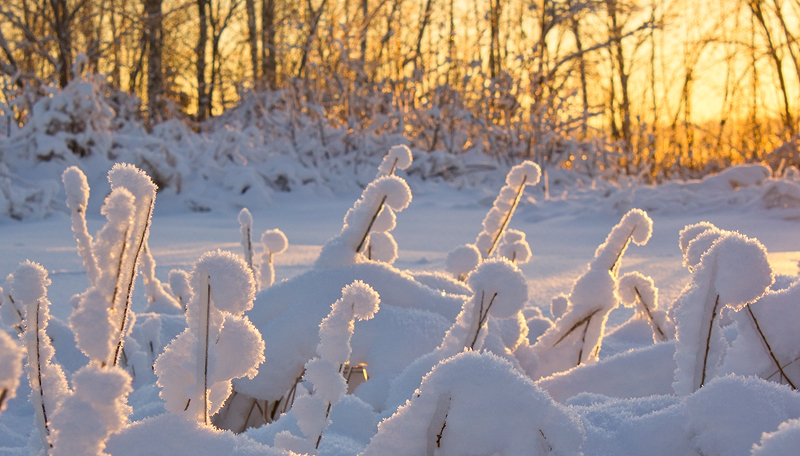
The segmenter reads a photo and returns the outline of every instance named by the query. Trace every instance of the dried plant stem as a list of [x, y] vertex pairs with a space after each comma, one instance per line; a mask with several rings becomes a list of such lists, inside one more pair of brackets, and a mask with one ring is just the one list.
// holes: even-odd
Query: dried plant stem
[[767, 381], [773, 377], [778, 374], [782, 372], [782, 369], [787, 367], [798, 361], [800, 361], [800, 356], [797, 357], [791, 361], [785, 364], [778, 370], [773, 371], [770, 375], [766, 377]]
[[210, 310], [211, 305], [210, 292], [210, 285], [207, 278], [207, 297], [205, 317], [204, 357], [203, 393], [203, 421], [207, 426], [209, 417], [208, 414], [208, 350], [209, 342]]
[[382, 210], [384, 206], [385, 202], [387, 198], [387, 195], [384, 195], [381, 200], [379, 205], [377, 209], [374, 213], [365, 231], [362, 236], [360, 241], [356, 249], [356, 253], [360, 252], [362, 248], [377, 217]]
[[709, 352], [710, 350], [711, 336], [719, 302], [720, 297], [721, 296], [717, 295], [710, 319], [705, 348], [701, 378], [700, 384], [698, 388], [702, 387], [705, 383], [707, 364]]
[[391, 168], [389, 173], [387, 174], [390, 175], [390, 176], [395, 174], [393, 173], [395, 172], [398, 159], [399, 158], [395, 157]]
[[754, 314], [750, 305], [749, 304], [744, 307], [746, 307], [755, 325], [758, 332], [766, 346], [770, 356], [777, 367], [783, 379], [784, 377], [793, 390], [797, 389], [795, 385], [784, 371], [772, 349], [766, 337], [760, 327], [759, 323]]
[[650, 310], [647, 304], [641, 294], [638, 288], [634, 286], [634, 290], [637, 296], [639, 301], [644, 309], [647, 317], [650, 324], [654, 326], [659, 336], [659, 338], [662, 342], [668, 340], [665, 334], [658, 324], [653, 318]]
[[567, 337], [574, 331], [582, 325], [586, 324], [587, 329], [592, 317], [602, 309], [596, 309], [590, 313], [584, 318], [577, 322], [556, 341], [552, 346], [553, 348], [557, 345]]
[[614, 262], [610, 268], [610, 272], [614, 275], [614, 277], [618, 276], [618, 272], [619, 268], [620, 260], [623, 254], [627, 248], [629, 244], [635, 230], [638, 225], [633, 227], [633, 228], [627, 238], [623, 246], [617, 254]]
[[20, 334], [24, 334], [23, 324], [24, 318], [21, 313], [21, 312], [17, 307], [15, 301], [10, 293], [7, 295], [8, 299], [11, 306], [14, 310], [19, 319], [19, 323], [14, 326]]
[[491, 245], [486, 254], [487, 259], [492, 254], [497, 245], [499, 240], [507, 226], [521, 198], [527, 179], [527, 175], [524, 175], [521, 183], [516, 193], [516, 195], [500, 227], [495, 235]]
[[0, 392], [0, 410], [2, 410], [4, 402], [5, 402], [8, 391], [8, 390], [9, 389], [5, 388], [1, 391]]
[[485, 310], [483, 309], [484, 303], [485, 293], [483, 290], [478, 314], [478, 323], [475, 335], [472, 341], [469, 346], [470, 349], [473, 349], [475, 344], [477, 341], [481, 328], [488, 318], [488, 314], [491, 307], [494, 301], [497, 296], [497, 292], [494, 293], [490, 301]]
[[[45, 402], [42, 380], [40, 354], [39, 321], [40, 303], [37, 299], [36, 305], [33, 326], [26, 329], [30, 331], [32, 330], [36, 336], [35, 341], [36, 345], [35, 362], [38, 386], [38, 391], [41, 408], [43, 425], [45, 432], [43, 444], [46, 447], [52, 448], [52, 445], [49, 441], [50, 430], [48, 424], [47, 412]], [[47, 449], [45, 449], [45, 453], [48, 454]]]

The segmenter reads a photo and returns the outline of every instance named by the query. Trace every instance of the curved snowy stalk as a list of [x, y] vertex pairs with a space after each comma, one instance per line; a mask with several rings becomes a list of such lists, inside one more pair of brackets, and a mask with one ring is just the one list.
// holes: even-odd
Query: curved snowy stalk
[[538, 361], [529, 373], [535, 379], [570, 369], [580, 364], [594, 362], [598, 359], [608, 315], [619, 303], [617, 276], [621, 258], [630, 242], [642, 245], [648, 241], [652, 232], [652, 221], [643, 210], [633, 209], [626, 214], [619, 223], [612, 229], [605, 242], [597, 248], [594, 259], [589, 265], [589, 270], [576, 280], [569, 295], [566, 312], [557, 319], [554, 325], [545, 332], [531, 348]]
[[247, 208], [242, 208], [238, 216], [238, 220], [240, 224], [240, 230], [242, 237], [240, 242], [243, 249], [245, 263], [252, 272], [257, 284], [260, 283], [257, 271], [254, 264], [254, 259], [252, 237], [252, 233], [253, 219], [251, 214]]
[[263, 270], [261, 280], [263, 289], [273, 285], [275, 278], [274, 259], [274, 255], [284, 253], [288, 247], [288, 240], [282, 231], [278, 229], [264, 231], [262, 235], [261, 240], [264, 250], [262, 261]]
[[90, 285], [94, 285], [100, 274], [96, 259], [92, 249], [93, 238], [88, 232], [85, 215], [90, 189], [85, 174], [78, 168], [73, 166], [66, 169], [62, 175], [62, 179], [67, 197], [66, 203], [71, 213], [72, 229], [77, 242], [78, 252], [82, 259], [86, 270]]
[[622, 276], [619, 280], [619, 295], [624, 305], [635, 306], [638, 308], [637, 316], [640, 315], [645, 318], [653, 331], [653, 336], [654, 342], [662, 342], [668, 340], [669, 336], [669, 330], [667, 329], [666, 314], [664, 311], [658, 308], [658, 291], [654, 284], [652, 279], [637, 272], [632, 272]]
[[491, 256], [498, 244], [520, 200], [526, 185], [535, 185], [539, 181], [541, 173], [539, 166], [531, 161], [526, 161], [521, 164], [513, 167], [506, 177], [506, 184], [500, 191], [494, 202], [493, 208], [489, 211], [483, 221], [483, 230], [478, 236], [475, 244], [485, 259]]
[[393, 175], [396, 169], [406, 170], [410, 166], [413, 160], [411, 151], [406, 145], [394, 145], [384, 157], [378, 168], [378, 177], [385, 175]]

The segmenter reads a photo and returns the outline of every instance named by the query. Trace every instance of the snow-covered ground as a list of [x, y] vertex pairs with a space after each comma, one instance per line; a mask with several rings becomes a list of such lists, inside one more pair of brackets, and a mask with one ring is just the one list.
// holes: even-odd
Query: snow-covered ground
[[[598, 455], [683, 454], [755, 454], [790, 455], [800, 447], [800, 395], [786, 387], [751, 377], [723, 376], [693, 394], [680, 396], [672, 392], [674, 340], [654, 345], [647, 325], [625, 324], [634, 314], [633, 308], [619, 306], [610, 313], [598, 362], [540, 382], [535, 391], [518, 376], [525, 375], [496, 358], [455, 359], [422, 384], [420, 401], [441, 401], [441, 391], [452, 379], [451, 416], [446, 429], [442, 426], [436, 448], [427, 447], [428, 454], [467, 454], [468, 437], [492, 439], [460, 425], [455, 411], [482, 414], [472, 419], [482, 426], [500, 423], [493, 436], [507, 446], [486, 447], [487, 454], [513, 454], [530, 438], [543, 448], [541, 453]], [[621, 262], [620, 276], [634, 270], [653, 278], [661, 307], [669, 308], [692, 279], [678, 244], [679, 232], [687, 225], [707, 220], [722, 230], [737, 231], [764, 244], [774, 273], [796, 277], [800, 258], [800, 211], [794, 181], [757, 179], [753, 182], [668, 183], [660, 188], [599, 182], [553, 186], [548, 200], [539, 188], [529, 187], [508, 227], [525, 232], [534, 257], [520, 268], [529, 288], [525, 308], [537, 308], [549, 319], [551, 297], [569, 292], [611, 230], [631, 207], [645, 209], [652, 220], [652, 236], [645, 246], [630, 245]], [[501, 185], [457, 189], [447, 183], [410, 180], [414, 201], [397, 216], [397, 226], [391, 232], [399, 247], [395, 268], [412, 272], [444, 272], [448, 251], [474, 241]], [[271, 454], [269, 447], [292, 448], [290, 434], [303, 436], [296, 424], [307, 418], [299, 412], [245, 435], [211, 432], [164, 414], [152, 374], [135, 381], [129, 403], [133, 408], [132, 421], [139, 421], [109, 440], [110, 454]], [[52, 315], [61, 322], [50, 322], [57, 356], [69, 378], [86, 360], [64, 336], [71, 311], [70, 297], [85, 290], [89, 284], [65, 210], [41, 220], [22, 221], [0, 220], [0, 274], [10, 274], [26, 258], [44, 265], [53, 281], [48, 291]], [[325, 241], [341, 232], [344, 214], [360, 196], [357, 188], [330, 192], [275, 192], [267, 203], [252, 210], [255, 241], [264, 230], [278, 228], [288, 236], [289, 250], [275, 257], [276, 281], [296, 280], [311, 271]], [[208, 212], [190, 212], [177, 197], [158, 195], [148, 244], [157, 263], [156, 277], [166, 284], [170, 269], [190, 270], [202, 253], [220, 248], [242, 255], [237, 209], [223, 204]], [[378, 392], [370, 391], [360, 399], [348, 396], [332, 408], [331, 423], [318, 454], [391, 454], [423, 454], [431, 434], [427, 423], [417, 436], [413, 418], [393, 417], [381, 425], [382, 438], [374, 437], [378, 420], [389, 418], [396, 410], [380, 410], [374, 406]], [[0, 455], [28, 455], [39, 438], [25, 380], [0, 417]], [[440, 404], [412, 403], [402, 412], [429, 420], [448, 419]], [[105, 222], [94, 202], [88, 212], [89, 233], [94, 234]], [[140, 277], [131, 306], [134, 313], [143, 313], [147, 304]], [[250, 319], [262, 329], [258, 306], [270, 305], [268, 288], [257, 299]], [[511, 399], [498, 392], [479, 389], [494, 380], [506, 386]], [[398, 447], [404, 435], [412, 449], [414, 439], [421, 439], [420, 451]], [[305, 288], [326, 287], [331, 279], [325, 275], [318, 283], [306, 281]], [[458, 379], [475, 371], [474, 385], [459, 386]], [[724, 335], [729, 345], [736, 339], [736, 329], [729, 324]], [[776, 433], [780, 424], [781, 431], [757, 448], [763, 432]], [[513, 408], [514, 398], [540, 411]], [[512, 422], [530, 418], [536, 430]], [[354, 358], [360, 349], [356, 341], [361, 323], [355, 325]], [[485, 402], [458, 403], [475, 395]], [[317, 304], [326, 310], [337, 298]], [[538, 394], [540, 386], [556, 400]], [[792, 279], [778, 278], [783, 289]], [[268, 354], [272, 339], [264, 333]], [[531, 322], [531, 332], [545, 330]], [[800, 346], [796, 331], [793, 345]]]

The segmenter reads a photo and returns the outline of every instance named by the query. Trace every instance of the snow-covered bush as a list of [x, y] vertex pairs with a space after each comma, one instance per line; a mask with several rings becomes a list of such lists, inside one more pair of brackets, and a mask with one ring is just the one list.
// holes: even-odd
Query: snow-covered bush
[[527, 185], [536, 185], [540, 179], [541, 171], [538, 165], [530, 161], [526, 161], [512, 168], [506, 176], [506, 185], [500, 191], [494, 202], [493, 207], [487, 214], [483, 221], [483, 231], [478, 235], [475, 244], [481, 253], [483, 258], [489, 258], [495, 250], [522, 196], [524, 190]]
[[719, 373], [719, 367], [725, 355], [727, 346], [717, 318], [724, 307], [729, 306], [735, 309], [740, 309], [762, 296], [773, 281], [773, 274], [768, 261], [766, 251], [759, 242], [736, 233], [725, 233], [717, 239], [703, 255], [692, 275], [692, 281], [673, 304], [677, 343], [675, 357], [677, 365], [673, 385], [675, 392], [681, 395], [691, 394]]
[[380, 250], [376, 250], [376, 257], [387, 263], [392, 263], [396, 257], [397, 246], [389, 233], [396, 225], [395, 213], [403, 210], [410, 204], [412, 197], [410, 189], [404, 180], [392, 175], [378, 178], [367, 186], [360, 198], [345, 216], [343, 229], [340, 234], [326, 242], [315, 264], [315, 268], [331, 268], [368, 261], [372, 256], [369, 246], [373, 234], [378, 234]]
[[259, 332], [243, 314], [253, 306], [255, 287], [252, 275], [242, 260], [228, 252], [218, 251], [204, 254], [193, 268], [190, 281], [193, 294], [186, 310], [187, 329], [169, 344], [156, 361], [155, 370], [161, 390], [160, 394], [168, 411], [205, 424], [209, 424], [209, 417], [219, 410], [231, 391], [231, 379], [246, 376], [252, 378], [257, 374], [257, 367], [264, 361], [264, 342]]
[[557, 404], [510, 363], [490, 353], [480, 353], [467, 351], [445, 360], [437, 365], [426, 375], [414, 396], [392, 416], [379, 424], [378, 432], [361, 455], [454, 455], [477, 454], [510, 456], [523, 454], [542, 455], [552, 454], [578, 455], [584, 439], [584, 429], [580, 422], [563, 407]]
[[633, 209], [627, 213], [611, 231], [603, 244], [598, 247], [595, 253], [595, 258], [589, 265], [589, 270], [576, 280], [568, 297], [567, 308], [550, 329], [545, 332], [532, 347], [523, 347], [520, 356], [524, 356], [523, 367], [532, 378], [537, 379], [572, 368], [583, 363], [592, 363], [598, 360], [608, 315], [620, 301], [618, 294], [618, 272], [622, 256], [631, 241], [638, 245], [644, 245], [649, 239], [652, 232], [652, 221], [644, 211]]
[[16, 393], [20, 378], [22, 374], [22, 363], [24, 356], [24, 352], [21, 346], [6, 333], [0, 330], [0, 415], [6, 407], [8, 401], [16, 397]]
[[368, 285], [360, 281], [356, 281], [343, 289], [341, 298], [332, 305], [330, 314], [320, 323], [318, 351], [317, 356], [306, 363], [304, 378], [313, 385], [312, 395], [306, 395], [298, 397], [292, 407], [292, 413], [296, 416], [298, 425], [307, 438], [301, 438], [284, 431], [276, 435], [276, 445], [299, 453], [316, 454], [325, 431], [328, 426], [331, 408], [340, 402], [347, 390], [347, 384], [342, 374], [344, 366], [349, 362], [352, 351], [350, 343], [354, 328], [354, 319], [370, 320], [378, 310], [380, 299], [377, 293]]
[[283, 232], [280, 229], [266, 230], [261, 237], [261, 241], [264, 250], [262, 256], [261, 287], [265, 288], [273, 285], [275, 280], [274, 255], [284, 253], [288, 247], [288, 240]]
[[17, 268], [13, 275], [12, 293], [25, 311], [23, 340], [28, 354], [27, 372], [31, 390], [30, 397], [41, 443], [46, 455], [52, 446], [50, 417], [68, 393], [68, 386], [62, 367], [52, 362], [55, 351], [46, 332], [50, 317], [50, 303], [47, 297], [47, 288], [51, 283], [44, 268], [36, 263], [26, 261]]

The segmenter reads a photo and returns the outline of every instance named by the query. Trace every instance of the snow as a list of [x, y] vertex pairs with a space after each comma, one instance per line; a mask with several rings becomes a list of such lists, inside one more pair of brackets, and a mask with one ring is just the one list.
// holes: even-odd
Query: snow
[[[800, 377], [796, 337], [800, 210], [800, 187], [793, 179], [772, 177], [762, 165], [738, 168], [698, 181], [673, 181], [653, 188], [622, 178], [613, 183], [550, 168], [550, 200], [538, 186], [527, 186], [498, 243], [497, 255], [483, 262], [471, 247], [450, 267], [447, 254], [474, 241], [482, 219], [491, 210], [508, 167], [454, 185], [418, 178], [415, 170], [432, 169], [433, 157], [412, 149], [414, 162], [386, 185], [401, 193], [402, 216], [388, 200], [382, 212], [366, 190], [379, 162], [362, 166], [357, 183], [340, 171], [325, 171], [325, 184], [300, 184], [303, 178], [324, 173], [272, 155], [269, 166], [254, 153], [262, 137], [238, 127], [199, 135], [178, 124], [161, 124], [139, 141], [179, 146], [194, 140], [198, 153], [190, 158], [174, 151], [175, 166], [155, 159], [153, 169], [170, 170], [171, 182], [159, 191], [157, 205], [146, 205], [147, 181], [129, 167], [124, 186], [118, 177], [113, 196], [132, 213], [133, 224], [145, 227], [148, 207], [154, 210], [141, 255], [142, 277], [131, 294], [132, 318], [115, 383], [98, 383], [99, 364], [81, 353], [80, 333], [64, 323], [74, 308], [84, 309], [91, 290], [109, 289], [102, 276], [116, 257], [95, 255], [100, 274], [92, 280], [86, 252], [112, 251], [119, 243], [102, 241], [109, 211], [100, 212], [103, 198], [88, 198], [89, 183], [97, 197], [111, 194], [101, 181], [111, 164], [101, 156], [73, 162], [86, 174], [86, 187], [73, 170], [68, 193], [33, 179], [35, 172], [58, 180], [66, 167], [58, 162], [21, 166], [22, 142], [14, 142], [9, 157], [11, 211], [25, 220], [2, 219], [0, 274], [9, 274], [27, 257], [46, 266], [51, 318], [39, 338], [54, 370], [62, 365], [61, 386], [44, 401], [55, 401], [51, 421], [56, 453], [62, 429], [72, 429], [73, 442], [113, 455], [289, 454], [279, 446], [328, 455], [387, 454], [517, 454], [538, 450], [585, 455], [795, 454], [798, 443], [800, 400], [789, 384]], [[237, 394], [226, 420], [233, 432], [207, 426], [186, 400], [197, 397], [197, 333], [204, 281], [187, 274], [205, 251], [231, 251], [217, 257], [222, 266], [209, 279], [209, 412], [222, 407], [230, 390]], [[552, 368], [543, 351], [554, 328], [572, 326], [565, 318], [602, 300], [604, 329], [586, 332], [595, 356], [585, 362]], [[372, 319], [344, 323], [351, 351], [335, 349], [336, 363], [312, 358], [342, 342], [320, 344], [321, 324], [346, 287], [358, 279], [380, 295], [380, 306], [362, 309]], [[22, 382], [0, 416], [0, 454], [32, 454], [40, 444], [29, 382]], [[289, 234], [263, 243], [262, 273], [273, 255], [274, 282], [257, 293], [243, 253], [238, 215], [247, 205], [250, 225]], [[45, 296], [41, 270], [35, 281], [12, 276], [4, 285], [0, 313], [12, 340], [33, 296]], [[365, 246], [373, 246], [372, 255], [332, 255], [333, 262], [316, 264], [326, 240], [347, 238], [341, 217], [353, 207], [345, 222], [357, 243], [375, 214]], [[711, 333], [706, 383], [700, 389], [687, 386], [705, 352], [702, 322], [709, 323], [717, 295], [721, 296]], [[349, 359], [350, 365], [365, 365], [369, 380], [342, 384], [338, 363]], [[258, 174], [268, 169], [284, 172], [292, 192], [273, 191]], [[189, 311], [170, 314], [148, 306], [161, 292]], [[481, 294], [497, 294], [484, 326], [476, 324]], [[221, 158], [218, 171], [202, 179], [213, 142]], [[676, 327], [677, 339], [657, 343], [652, 322], [663, 319], [668, 340]], [[287, 405], [266, 424], [255, 419], [260, 408]], [[502, 247], [523, 240], [534, 248], [529, 262], [522, 262], [523, 250]], [[635, 211], [609, 236], [609, 229], [634, 207], [648, 212]], [[134, 136], [115, 132], [114, 139], [131, 145]], [[323, 435], [317, 450], [306, 431]], [[168, 364], [175, 372], [162, 379], [157, 374]], [[64, 204], [69, 192], [73, 207], [84, 207], [82, 215]], [[463, 350], [468, 336], [476, 336], [473, 350]], [[176, 193], [177, 170], [181, 170], [182, 193]], [[157, 279], [162, 291], [151, 291], [149, 279]], [[515, 253], [514, 264], [495, 258]], [[285, 396], [295, 386], [293, 409]], [[250, 407], [255, 411], [249, 422], [241, 421]], [[86, 129], [102, 141], [102, 129]], [[95, 103], [92, 113], [102, 117], [102, 106]], [[26, 152], [47, 145], [37, 140]], [[647, 244], [627, 249], [628, 240]]]
[[0, 332], [0, 373], [0, 414], [6, 407], [8, 402], [15, 397], [22, 373], [22, 364], [24, 353], [20, 345], [9, 335], [4, 332]]

